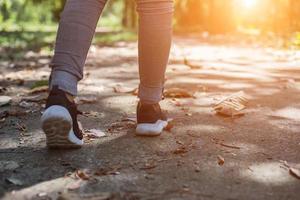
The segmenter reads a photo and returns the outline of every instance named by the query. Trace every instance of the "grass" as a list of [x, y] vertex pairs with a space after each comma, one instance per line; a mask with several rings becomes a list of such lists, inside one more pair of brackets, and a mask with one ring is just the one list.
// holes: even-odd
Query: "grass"
[[34, 32], [30, 31], [17, 31], [7, 32], [2, 31], [1, 33], [0, 31], [0, 49], [4, 50], [5, 53], [0, 55], [0, 59], [8, 59], [6, 58], [15, 59], [22, 58], [22, 55], [28, 51], [40, 52], [41, 51], [45, 49], [52, 49], [53, 47], [53, 43], [55, 39], [55, 32], [43, 31], [38, 31]]
[[[2, 48], [5, 52], [0, 54], [0, 59], [21, 59], [26, 51], [43, 52], [51, 53], [53, 51], [56, 35], [56, 31], [45, 30], [41, 31], [29, 31], [4, 31], [0, 32], [0, 53]], [[112, 30], [114, 31], [109, 31], [105, 33], [100, 34], [96, 34], [93, 41], [93, 44], [112, 45], [117, 42], [122, 41], [136, 41], [137, 37], [136, 33], [131, 31], [116, 31]]]
[[121, 31], [117, 32], [105, 34], [99, 35], [101, 34], [96, 34], [96, 35], [93, 41], [93, 44], [97, 44], [112, 45], [117, 42], [124, 41], [130, 42], [131, 41], [135, 41], [137, 40], [137, 36], [136, 32], [130, 31]]
[[40, 81], [36, 81], [31, 87], [31, 89], [33, 89], [43, 86], [47, 86], [48, 84], [48, 80], [38, 80]]

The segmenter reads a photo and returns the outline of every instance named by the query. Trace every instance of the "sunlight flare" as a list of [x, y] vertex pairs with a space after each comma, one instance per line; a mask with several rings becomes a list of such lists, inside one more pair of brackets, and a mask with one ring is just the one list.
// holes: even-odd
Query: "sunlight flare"
[[296, 180], [292, 177], [287, 175], [286, 169], [282, 168], [279, 163], [275, 162], [271, 162], [269, 163], [257, 163], [252, 165], [247, 169], [243, 171], [240, 172], [242, 176], [254, 181], [265, 184], [270, 185], [283, 185], [287, 183], [292, 183]]
[[242, 0], [242, 4], [247, 8], [252, 8], [256, 5], [257, 1], [258, 0]]

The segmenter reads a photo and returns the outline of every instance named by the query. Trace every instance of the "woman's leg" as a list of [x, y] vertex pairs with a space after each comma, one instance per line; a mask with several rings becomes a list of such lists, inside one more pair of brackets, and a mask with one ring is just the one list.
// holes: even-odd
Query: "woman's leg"
[[67, 0], [60, 22], [57, 37], [54, 57], [52, 61], [52, 69], [50, 81], [50, 93], [47, 99], [46, 108], [41, 119], [43, 131], [46, 134], [47, 146], [51, 148], [77, 148], [83, 146], [83, 134], [77, 120], [77, 107], [72, 98], [69, 94], [73, 95], [77, 95], [77, 86], [78, 82], [83, 76], [83, 69], [88, 51], [91, 43], [100, 14], [107, 0]]
[[55, 53], [51, 65], [52, 69], [50, 85], [50, 89], [54, 86], [58, 86], [62, 90], [72, 95], [77, 95], [77, 83], [83, 76], [83, 69], [88, 51], [90, 47], [92, 39], [94, 35], [96, 26], [101, 13], [107, 1], [108, 0], [67, 0], [63, 13], [62, 13], [56, 40]]
[[137, 9], [139, 16], [139, 72], [140, 76], [139, 97], [142, 102], [151, 103], [156, 103], [160, 101], [162, 97], [162, 93], [164, 85], [165, 72], [168, 61], [171, 43], [172, 31], [173, 0], [137, 0]]
[[136, 134], [143, 136], [157, 136], [161, 134], [163, 130], [168, 124], [168, 120], [160, 108], [159, 102], [162, 98], [166, 68], [168, 61], [171, 43], [172, 29], [173, 0], [137, 0], [137, 8], [139, 15], [139, 68], [140, 78], [139, 95], [140, 101], [137, 107], [137, 121]]

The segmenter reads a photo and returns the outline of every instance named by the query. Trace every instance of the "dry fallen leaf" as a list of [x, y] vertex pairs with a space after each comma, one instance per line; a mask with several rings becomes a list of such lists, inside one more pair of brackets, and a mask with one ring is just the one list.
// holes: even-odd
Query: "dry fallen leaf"
[[183, 154], [188, 152], [188, 151], [187, 147], [183, 146], [180, 147], [173, 151], [173, 154]]
[[195, 167], [195, 172], [198, 172], [196, 173], [201, 172], [201, 168], [198, 166]]
[[227, 97], [221, 101], [219, 102], [213, 107], [217, 114], [218, 114], [225, 116], [231, 116], [231, 117], [243, 115], [244, 113], [242, 112], [246, 107], [248, 100], [244, 92], [242, 91], [235, 93]]
[[189, 67], [191, 68], [189, 69], [200, 69], [203, 67], [200, 65], [198, 65], [194, 63], [190, 63], [192, 62], [186, 58], [184, 58], [184, 64]]
[[75, 99], [75, 103], [78, 104], [91, 104], [97, 102], [97, 98], [95, 97], [78, 97]]
[[169, 98], [192, 98], [195, 96], [193, 96], [194, 94], [189, 91], [185, 90], [187, 89], [177, 88], [167, 88], [169, 89], [165, 89], [164, 93], [164, 97]]
[[118, 122], [111, 123], [110, 128], [109, 126], [108, 130], [113, 131], [121, 131], [125, 129], [134, 128], [135, 128], [136, 124], [136, 122], [134, 121], [126, 121], [120, 120], [122, 121], [116, 121]]
[[140, 167], [140, 169], [145, 170], [152, 169], [156, 167], [157, 165], [152, 161], [153, 162], [148, 162], [143, 165], [145, 166]]
[[138, 88], [135, 88], [137, 89], [133, 89], [135, 90], [131, 92], [132, 95], [137, 96], [138, 94]]
[[220, 166], [224, 165], [225, 161], [225, 160], [222, 156], [218, 155], [217, 157], [218, 161], [218, 163]]
[[178, 140], [176, 140], [176, 143], [181, 145], [185, 145], [184, 144], [182, 141]]
[[9, 104], [12, 100], [12, 98], [8, 96], [0, 96], [0, 106], [3, 106]]
[[98, 138], [105, 137], [106, 135], [104, 132], [98, 129], [90, 129], [85, 131], [85, 136], [89, 138]]
[[103, 113], [101, 113], [94, 111], [89, 111], [87, 112], [83, 112], [83, 116], [88, 117], [98, 118], [102, 118], [103, 117]]
[[289, 171], [289, 174], [298, 179], [300, 179], [300, 169], [293, 167], [286, 161], [282, 160], [280, 160], [280, 161], [282, 165], [279, 167], [281, 167]]
[[12, 110], [0, 112], [0, 119], [3, 118], [7, 118], [5, 117], [12, 116], [17, 117], [26, 115], [27, 113], [26, 111], [15, 109], [10, 109]]
[[27, 128], [25, 124], [17, 123], [16, 122], [17, 129], [23, 132], [26, 132], [27, 130]]
[[128, 122], [132, 122], [136, 123], [137, 120], [135, 116], [128, 116], [130, 117], [126, 117], [121, 120], [121, 121], [126, 122], [127, 121]]
[[37, 196], [38, 197], [40, 197], [42, 199], [51, 199], [46, 192], [40, 192], [42, 193], [38, 193]]
[[289, 88], [300, 90], [300, 82], [297, 82], [293, 79], [288, 79], [286, 84], [286, 88], [290, 89]]
[[39, 86], [41, 87], [37, 87], [35, 88], [30, 90], [29, 93], [31, 94], [35, 94], [45, 92], [49, 91], [48, 90], [48, 86]]
[[289, 169], [289, 173], [293, 176], [298, 179], [300, 179], [300, 170], [295, 168], [290, 167]]
[[20, 180], [16, 178], [10, 177], [11, 178], [6, 178], [5, 181], [10, 184], [12, 184], [18, 186], [22, 186], [23, 184], [24, 183]]
[[122, 85], [122, 84], [118, 84], [113, 87], [115, 93], [130, 93], [135, 94], [137, 89], [135, 88], [127, 87]]
[[77, 170], [75, 174], [76, 177], [83, 180], [89, 180], [90, 179], [90, 175], [88, 175], [88, 173], [86, 171], [82, 170]]
[[167, 126], [163, 129], [166, 131], [171, 132], [172, 128], [174, 127], [174, 123], [173, 119], [168, 119], [168, 123]]
[[113, 167], [107, 168], [101, 168], [97, 170], [94, 174], [97, 176], [101, 176], [112, 175], [118, 175], [120, 174], [119, 169], [121, 169], [121, 166], [118, 165]]
[[241, 149], [241, 147], [228, 144], [222, 143], [220, 143], [220, 145], [226, 147], [236, 149]]
[[31, 102], [21, 101], [19, 104], [20, 107], [25, 108], [32, 108], [37, 106], [38, 104], [34, 102]]

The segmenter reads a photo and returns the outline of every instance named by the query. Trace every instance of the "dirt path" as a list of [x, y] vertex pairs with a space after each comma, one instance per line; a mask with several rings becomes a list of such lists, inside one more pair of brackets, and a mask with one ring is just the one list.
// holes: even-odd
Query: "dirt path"
[[[185, 199], [222, 199], [226, 200], [257, 199], [299, 199], [300, 191], [300, 180], [290, 173], [287, 165], [300, 170], [300, 94], [300, 52], [233, 45], [224, 46], [204, 43], [197, 40], [177, 38], [172, 53], [167, 75], [166, 88], [179, 87], [194, 95], [194, 98], [166, 98], [162, 104], [174, 121], [174, 127], [157, 138], [143, 138], [134, 136], [134, 124], [132, 120], [135, 110], [136, 96], [125, 92], [133, 90], [137, 84], [136, 44], [120, 43], [114, 47], [92, 47], [87, 64], [85, 78], [80, 85], [80, 95], [91, 102], [80, 105], [80, 109], [90, 113], [79, 118], [85, 129], [101, 129], [107, 136], [94, 139], [87, 137], [86, 144], [81, 150], [63, 151], [50, 151], [45, 148], [45, 138], [39, 126], [40, 111], [45, 93], [28, 94], [29, 88], [36, 82], [47, 77], [49, 70], [45, 65], [50, 60], [47, 56], [35, 58], [33, 54], [28, 54], [20, 65], [11, 66], [6, 62], [1, 62], [1, 71], [0, 78], [1, 86], [7, 88], [1, 94], [13, 97], [12, 104], [0, 108], [0, 114], [8, 110], [9, 115], [18, 114], [22, 116], [8, 116], [0, 124], [0, 198], [7, 199]], [[225, 96], [242, 90], [248, 95], [249, 101], [244, 116], [235, 118], [226, 118], [216, 115], [212, 106]], [[24, 63], [31, 58], [37, 59], [39, 65]], [[185, 57], [188, 64], [183, 62]], [[24, 103], [20, 104], [22, 98]]]

